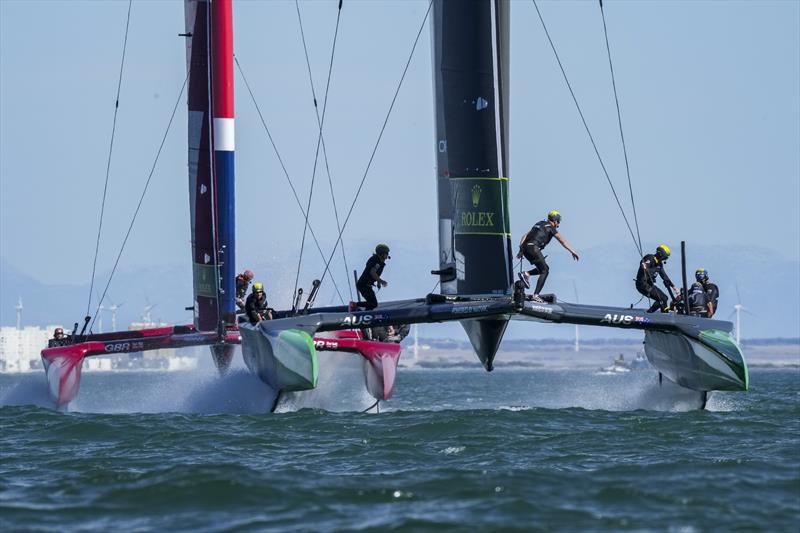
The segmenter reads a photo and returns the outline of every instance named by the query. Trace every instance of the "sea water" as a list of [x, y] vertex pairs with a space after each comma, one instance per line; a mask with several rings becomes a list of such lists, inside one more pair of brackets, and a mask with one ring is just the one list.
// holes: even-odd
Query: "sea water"
[[394, 399], [381, 405], [381, 414], [304, 410], [270, 414], [272, 397], [261, 382], [240, 369], [223, 378], [201, 373], [85, 373], [80, 396], [67, 413], [54, 410], [48, 401], [43, 374], [0, 375], [0, 531], [46, 530], [171, 531], [497, 530], [797, 531], [800, 520], [800, 372], [797, 367], [751, 370], [751, 390], [745, 393], [716, 393], [705, 411], [696, 410], [699, 398], [660, 384], [653, 370], [601, 376], [589, 371], [499, 368], [491, 373], [470, 369], [400, 369]]

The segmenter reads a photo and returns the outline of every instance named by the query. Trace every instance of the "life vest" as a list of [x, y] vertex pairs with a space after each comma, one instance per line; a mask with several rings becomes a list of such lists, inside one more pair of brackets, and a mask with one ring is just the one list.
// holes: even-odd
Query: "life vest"
[[699, 283], [693, 283], [689, 290], [688, 298], [690, 310], [694, 313], [707, 313], [708, 296], [703, 286]]

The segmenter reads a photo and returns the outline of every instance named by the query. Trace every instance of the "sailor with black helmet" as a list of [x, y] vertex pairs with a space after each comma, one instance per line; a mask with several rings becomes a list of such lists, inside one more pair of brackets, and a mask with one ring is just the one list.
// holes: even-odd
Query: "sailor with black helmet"
[[663, 312], [669, 312], [669, 300], [666, 294], [655, 285], [657, 276], [661, 277], [665, 287], [670, 290], [676, 295], [678, 294], [677, 289], [666, 273], [665, 268], [665, 264], [670, 256], [671, 252], [667, 245], [662, 244], [657, 247], [655, 254], [648, 254], [644, 256], [640, 262], [639, 268], [636, 277], [636, 287], [637, 291], [646, 297], [655, 301], [648, 310], [651, 313], [659, 309]]
[[372, 285], [376, 284], [380, 287], [385, 287], [389, 284], [380, 277], [385, 267], [386, 260], [391, 258], [389, 254], [390, 250], [387, 245], [380, 243], [375, 248], [375, 253], [369, 258], [363, 271], [357, 282], [357, 290], [363, 297], [366, 303], [362, 304], [367, 310], [375, 309], [378, 305], [377, 299]]
[[711, 318], [714, 314], [717, 308], [719, 294], [719, 290], [717, 286], [709, 280], [708, 272], [703, 268], [698, 268], [695, 273], [696, 282], [694, 282], [689, 290], [689, 301], [691, 314], [704, 317]]
[[535, 268], [528, 271], [524, 271], [519, 274], [520, 279], [528, 288], [530, 275], [539, 275], [533, 296], [534, 301], [543, 302], [539, 295], [549, 274], [549, 269], [542, 251], [554, 236], [565, 249], [569, 251], [574, 259], [579, 260], [578, 254], [558, 231], [561, 220], [561, 214], [557, 211], [550, 211], [546, 219], [538, 222], [523, 237], [520, 242], [517, 258], [525, 257]]

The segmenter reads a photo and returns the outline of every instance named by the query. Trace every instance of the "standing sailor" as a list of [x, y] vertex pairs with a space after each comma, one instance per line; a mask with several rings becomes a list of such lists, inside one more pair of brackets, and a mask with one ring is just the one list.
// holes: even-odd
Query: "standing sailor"
[[579, 256], [558, 230], [561, 220], [561, 214], [556, 211], [550, 211], [546, 219], [536, 223], [528, 233], [524, 235], [520, 242], [520, 249], [516, 258], [525, 257], [535, 268], [528, 271], [524, 271], [519, 274], [520, 279], [526, 287], [530, 287], [529, 280], [531, 275], [539, 275], [532, 300], [539, 302], [543, 302], [539, 295], [549, 274], [549, 269], [542, 251], [554, 236], [564, 248], [570, 252], [575, 261], [579, 260]]
[[718, 287], [709, 280], [707, 271], [703, 268], [699, 268], [695, 273], [696, 281], [690, 288], [689, 293], [690, 312], [694, 315], [709, 318], [713, 316], [717, 308], [719, 293]]
[[245, 309], [245, 297], [251, 281], [254, 277], [254, 274], [251, 270], [247, 269], [241, 274], [237, 275], [235, 279], [236, 293], [236, 305], [241, 309]]
[[372, 310], [378, 306], [377, 298], [372, 287], [375, 283], [379, 287], [385, 287], [389, 284], [380, 277], [384, 269], [386, 260], [391, 258], [389, 254], [390, 250], [386, 244], [378, 244], [375, 249], [375, 253], [369, 258], [363, 271], [357, 282], [357, 290], [363, 297], [366, 302], [362, 305], [368, 310]]
[[663, 312], [669, 312], [669, 300], [666, 294], [655, 285], [657, 276], [661, 277], [666, 288], [670, 290], [677, 296], [678, 293], [677, 289], [666, 273], [664, 266], [671, 253], [669, 247], [664, 244], [660, 244], [656, 250], [655, 254], [648, 254], [643, 257], [640, 263], [636, 278], [636, 287], [637, 291], [654, 302], [647, 312], [652, 313], [659, 309]]
[[262, 283], [257, 282], [253, 284], [253, 289], [251, 293], [247, 298], [245, 306], [246, 313], [251, 324], [256, 324], [263, 320], [272, 320], [272, 311], [268, 306], [267, 298], [264, 292]]

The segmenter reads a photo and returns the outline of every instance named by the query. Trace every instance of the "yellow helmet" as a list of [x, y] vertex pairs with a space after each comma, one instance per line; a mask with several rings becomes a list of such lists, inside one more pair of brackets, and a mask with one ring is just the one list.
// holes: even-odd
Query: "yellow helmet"
[[263, 291], [263, 284], [259, 282], [257, 282], [253, 284], [253, 291], [256, 292]]
[[557, 211], [553, 210], [548, 213], [547, 219], [550, 221], [555, 221], [560, 223], [561, 219], [561, 214]]
[[662, 261], [666, 260], [670, 257], [671, 253], [670, 248], [666, 244], [662, 244], [657, 247], [655, 255]]

